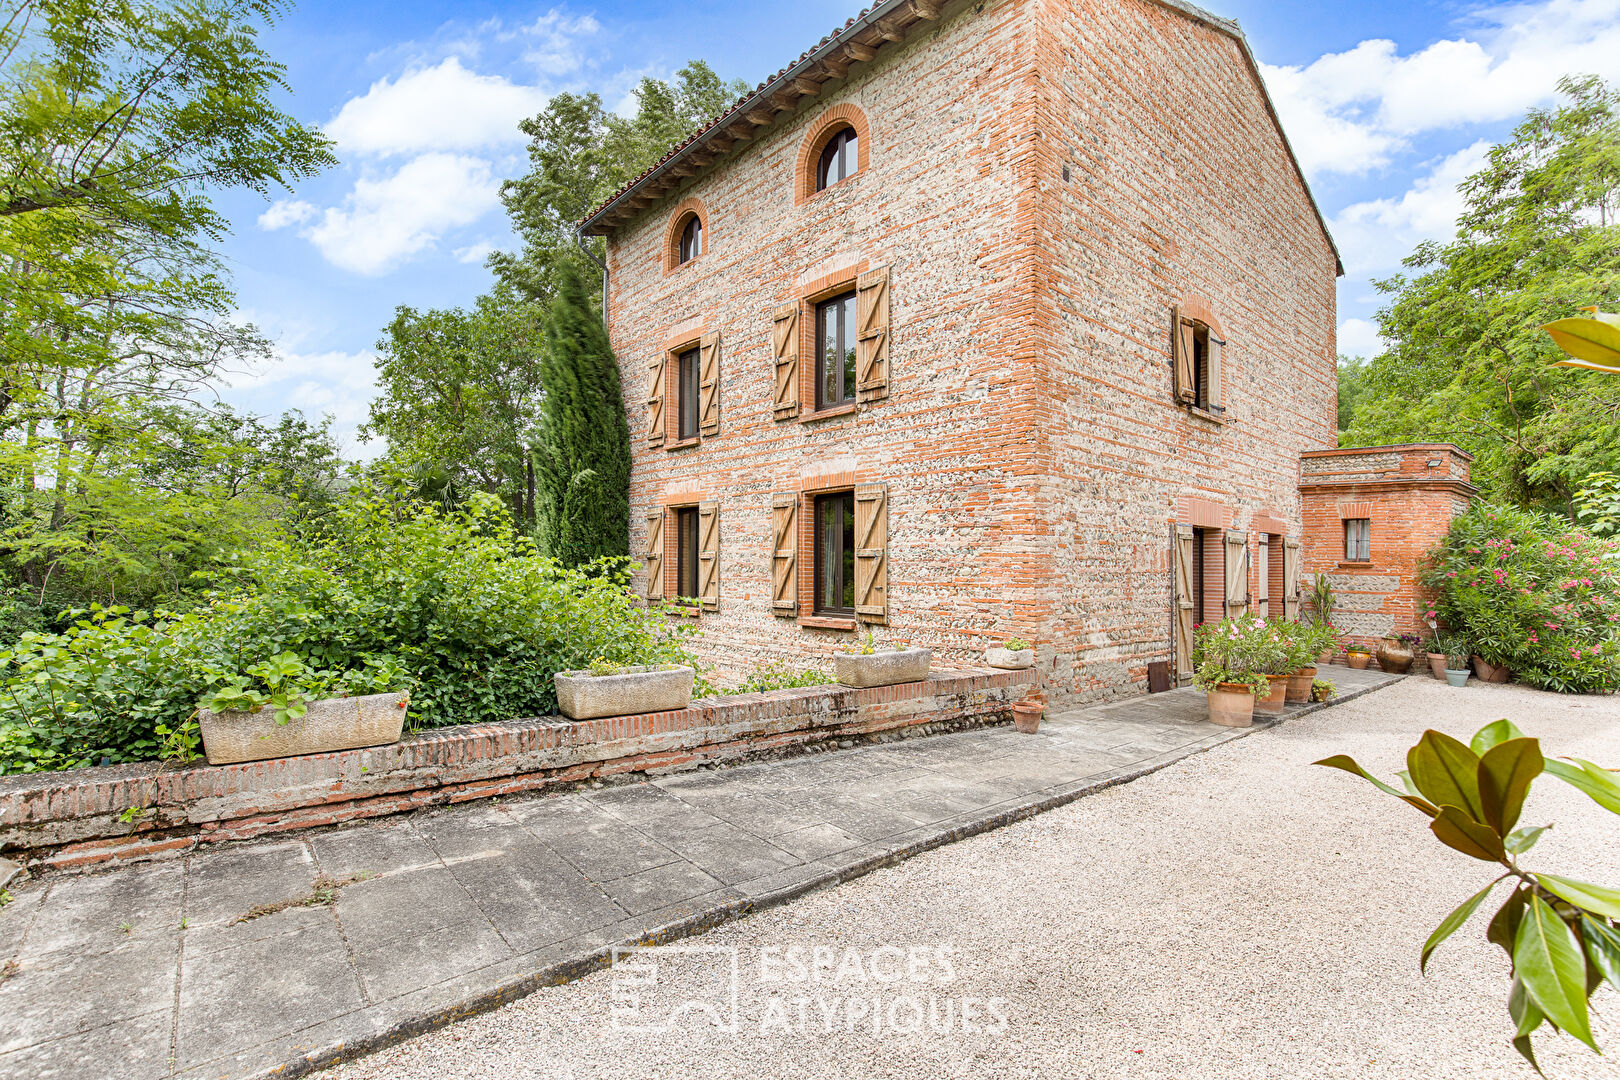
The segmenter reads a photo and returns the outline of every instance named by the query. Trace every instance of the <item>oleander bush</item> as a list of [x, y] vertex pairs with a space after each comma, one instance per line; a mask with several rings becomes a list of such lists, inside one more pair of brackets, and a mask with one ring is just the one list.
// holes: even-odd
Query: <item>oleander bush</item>
[[1620, 688], [1620, 541], [1598, 538], [1544, 513], [1477, 503], [1455, 519], [1447, 536], [1431, 553], [1420, 578], [1437, 596], [1429, 617], [1440, 621], [1467, 641], [1474, 652], [1490, 664], [1510, 667], [1519, 681], [1535, 687], [1570, 693], [1607, 692]]

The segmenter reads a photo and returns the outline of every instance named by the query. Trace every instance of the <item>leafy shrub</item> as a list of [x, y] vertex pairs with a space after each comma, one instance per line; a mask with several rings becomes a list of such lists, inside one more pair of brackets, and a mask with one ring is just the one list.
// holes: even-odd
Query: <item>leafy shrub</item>
[[1201, 689], [1212, 691], [1222, 684], [1240, 685], [1260, 696], [1270, 692], [1266, 672], [1283, 665], [1287, 654], [1280, 635], [1274, 626], [1250, 614], [1199, 625], [1195, 633], [1193, 660], [1195, 668], [1194, 682]]
[[1598, 539], [1546, 514], [1478, 503], [1454, 520], [1447, 537], [1434, 549], [1420, 579], [1437, 594], [1430, 618], [1439, 618], [1489, 664], [1509, 667], [1527, 685], [1563, 692], [1613, 691], [1620, 686], [1620, 541]]
[[723, 694], [759, 693], [785, 689], [806, 687], [829, 684], [834, 680], [823, 671], [815, 668], [795, 669], [784, 662], [770, 662], [757, 667], [738, 688], [718, 691]]

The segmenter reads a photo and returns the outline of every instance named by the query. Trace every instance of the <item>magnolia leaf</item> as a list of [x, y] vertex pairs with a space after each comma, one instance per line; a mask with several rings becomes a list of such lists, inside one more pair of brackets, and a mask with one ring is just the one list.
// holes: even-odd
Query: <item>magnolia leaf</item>
[[1438, 807], [1453, 806], [1478, 822], [1484, 821], [1479, 795], [1477, 773], [1480, 757], [1456, 739], [1435, 730], [1427, 730], [1408, 752], [1407, 762], [1413, 780], [1424, 797]]
[[1549, 1020], [1599, 1053], [1590, 1030], [1585, 983], [1586, 966], [1584, 954], [1574, 933], [1539, 896], [1531, 895], [1518, 929], [1513, 954], [1514, 971], [1523, 982], [1531, 999]]
[[1411, 778], [1409, 770], [1400, 770], [1396, 775], [1401, 781], [1408, 795], [1420, 798], [1422, 797], [1421, 792], [1416, 787]]
[[1533, 874], [1535, 878], [1544, 888], [1572, 904], [1589, 911], [1612, 918], [1620, 918], [1620, 890], [1550, 874]]
[[1552, 337], [1555, 343], [1571, 360], [1559, 362], [1556, 366], [1577, 366], [1620, 373], [1620, 328], [1604, 320], [1577, 317], [1559, 320], [1543, 325], [1542, 329]]
[[1611, 926], [1589, 916], [1583, 915], [1580, 922], [1582, 939], [1592, 964], [1614, 988], [1620, 989], [1620, 933]]
[[1517, 829], [1506, 838], [1504, 846], [1509, 853], [1517, 855], [1528, 852], [1545, 832], [1552, 828], [1551, 824], [1543, 826], [1534, 826]]
[[1510, 833], [1516, 824], [1532, 782], [1544, 771], [1544, 759], [1537, 740], [1532, 738], [1514, 738], [1491, 747], [1479, 760], [1477, 781], [1483, 815], [1482, 820], [1504, 836]]
[[1455, 850], [1486, 862], [1498, 862], [1504, 860], [1506, 854], [1502, 837], [1489, 827], [1469, 817], [1455, 806], [1441, 806], [1438, 814], [1431, 822], [1430, 829], [1440, 841]]
[[1360, 777], [1371, 783], [1380, 790], [1410, 804], [1432, 818], [1438, 813], [1438, 809], [1421, 796], [1405, 794], [1384, 783], [1364, 770], [1355, 760], [1347, 755], [1336, 755], [1314, 762], [1315, 765], [1338, 769]]
[[1520, 886], [1510, 894], [1492, 918], [1487, 927], [1487, 940], [1501, 947], [1511, 959], [1513, 946], [1530, 890], [1528, 886]]
[[1509, 1002], [1509, 1012], [1516, 1026], [1516, 1036], [1527, 1036], [1537, 1029], [1544, 1020], [1544, 1016], [1529, 996], [1521, 979], [1515, 977], [1512, 981]]
[[1510, 721], [1504, 718], [1482, 727], [1471, 739], [1470, 748], [1477, 754], [1482, 755], [1495, 746], [1511, 739], [1525, 738], [1524, 733]]
[[1620, 782], [1607, 770], [1581, 759], [1573, 759], [1577, 765], [1571, 765], [1564, 761], [1550, 760], [1545, 762], [1545, 771], [1581, 790], [1601, 806], [1614, 813], [1620, 814]]
[[1445, 917], [1425, 942], [1420, 955], [1420, 972], [1426, 972], [1426, 963], [1435, 948], [1461, 927], [1502, 879], [1498, 878], [1490, 883], [1483, 889], [1471, 897]]

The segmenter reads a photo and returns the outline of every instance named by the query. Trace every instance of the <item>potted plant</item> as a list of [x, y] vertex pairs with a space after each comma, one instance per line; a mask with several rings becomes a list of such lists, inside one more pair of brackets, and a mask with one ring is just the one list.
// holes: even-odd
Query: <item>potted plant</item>
[[1367, 668], [1372, 658], [1372, 652], [1367, 646], [1357, 643], [1347, 646], [1346, 653], [1348, 665], [1353, 669], [1362, 670]]
[[1028, 669], [1034, 665], [1035, 659], [1034, 650], [1030, 643], [1020, 638], [1010, 638], [1000, 647], [991, 647], [986, 650], [986, 661], [992, 668], [1016, 670]]
[[1496, 665], [1489, 662], [1476, 652], [1473, 656], [1474, 669], [1481, 681], [1491, 683], [1506, 683], [1511, 680], [1512, 672], [1506, 665]]
[[364, 669], [338, 672], [310, 668], [298, 654], [285, 651], [224, 680], [198, 703], [197, 719], [208, 764], [217, 765], [385, 745], [400, 741], [409, 701], [407, 689], [410, 680], [397, 660], [391, 657], [367, 660]]
[[1013, 720], [1015, 728], [1019, 733], [1034, 734], [1038, 732], [1038, 728], [1044, 712], [1044, 704], [1038, 700], [1031, 699], [1015, 703], [1012, 707]]
[[1392, 633], [1385, 636], [1378, 644], [1376, 653], [1380, 666], [1384, 671], [1396, 674], [1404, 674], [1408, 673], [1415, 658], [1416, 648], [1421, 640], [1418, 635], [1404, 632], [1398, 634]]
[[1305, 703], [1311, 700], [1311, 689], [1318, 671], [1317, 660], [1326, 646], [1322, 643], [1334, 641], [1331, 628], [1311, 623], [1292, 623], [1289, 630], [1294, 668], [1290, 675], [1287, 696], [1288, 703]]
[[846, 686], [865, 688], [919, 681], [927, 679], [932, 657], [931, 650], [919, 648], [903, 650], [879, 644], [871, 630], [865, 637], [857, 640], [845, 651], [834, 656], [835, 673], [838, 682]]
[[1446, 657], [1446, 680], [1450, 686], [1460, 688], [1466, 685], [1471, 674], [1470, 665], [1470, 651], [1461, 639], [1453, 639], [1447, 642]]
[[1331, 699], [1336, 693], [1336, 686], [1332, 681], [1319, 679], [1314, 681], [1312, 686], [1310, 700], [1316, 702], [1325, 702]]
[[1326, 574], [1319, 572], [1314, 577], [1311, 591], [1306, 600], [1310, 613], [1309, 617], [1311, 624], [1326, 631], [1317, 658], [1318, 666], [1325, 666], [1331, 662], [1337, 647], [1337, 639], [1331, 619], [1336, 603], [1336, 595]]
[[1254, 708], [1255, 713], [1275, 717], [1283, 713], [1292, 674], [1299, 667], [1295, 662], [1295, 646], [1288, 624], [1281, 619], [1265, 623], [1265, 633], [1257, 650], [1256, 661], [1260, 671], [1266, 676], [1268, 686], [1257, 695]]
[[1431, 635], [1426, 645], [1426, 655], [1434, 678], [1439, 681], [1445, 681], [1446, 659], [1442, 638], [1438, 630], [1437, 612], [1430, 608], [1425, 616]]
[[676, 665], [617, 666], [598, 656], [587, 669], [556, 673], [554, 680], [559, 709], [569, 719], [580, 720], [685, 709], [690, 703], [695, 674], [694, 668]]
[[1201, 625], [1197, 631], [1194, 650], [1195, 684], [1207, 694], [1210, 721], [1224, 726], [1245, 727], [1252, 725], [1256, 694], [1269, 694], [1271, 684], [1259, 667], [1266, 656], [1270, 633], [1265, 622], [1249, 615]]

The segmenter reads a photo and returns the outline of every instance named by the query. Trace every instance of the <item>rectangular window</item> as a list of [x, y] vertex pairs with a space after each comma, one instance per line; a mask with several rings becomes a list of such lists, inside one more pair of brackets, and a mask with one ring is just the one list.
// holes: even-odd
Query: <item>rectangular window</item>
[[856, 391], [856, 292], [851, 292], [819, 304], [816, 310], [816, 406], [818, 410], [833, 407], [854, 401]]
[[692, 349], [677, 355], [677, 374], [678, 440], [696, 439], [698, 433], [699, 381], [699, 362], [700, 350]]
[[1345, 561], [1370, 561], [1370, 519], [1361, 518], [1344, 520], [1345, 544]]
[[698, 575], [699, 555], [699, 516], [697, 507], [676, 508], [676, 596], [683, 598], [697, 599], [699, 595]]
[[855, 603], [855, 503], [853, 491], [816, 497], [815, 504], [814, 608], [817, 614], [853, 616]]

